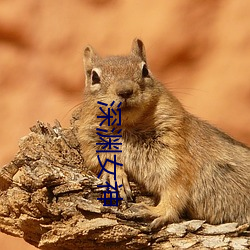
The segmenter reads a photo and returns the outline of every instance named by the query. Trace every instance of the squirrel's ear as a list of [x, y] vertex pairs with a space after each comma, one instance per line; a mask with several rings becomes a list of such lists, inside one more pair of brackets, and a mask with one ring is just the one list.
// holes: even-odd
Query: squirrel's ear
[[97, 57], [97, 54], [96, 54], [91, 46], [87, 46], [84, 50], [84, 55], [83, 60], [86, 72], [87, 70], [88, 72], [88, 70], [93, 68], [93, 66], [94, 62]]
[[85, 84], [87, 87], [89, 80], [90, 82], [91, 77], [91, 73], [94, 66], [95, 60], [98, 57], [91, 46], [88, 46], [84, 49], [84, 53], [83, 60], [85, 71]]
[[133, 40], [132, 47], [132, 51], [131, 49], [132, 54], [133, 54], [139, 57], [145, 62], [146, 62], [146, 55], [145, 48], [143, 43], [139, 38], [138, 40], [137, 38]]

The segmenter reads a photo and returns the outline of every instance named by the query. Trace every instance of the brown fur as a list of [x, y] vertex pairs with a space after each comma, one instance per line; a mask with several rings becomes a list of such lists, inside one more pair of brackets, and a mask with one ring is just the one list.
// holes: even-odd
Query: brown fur
[[[96, 150], [99, 137], [95, 134], [100, 121], [96, 116], [100, 113], [97, 101], [109, 103], [122, 101], [122, 153], [117, 154], [117, 161], [123, 163], [123, 167], [117, 170], [118, 184], [124, 184], [119, 193], [124, 199], [131, 193], [127, 179], [127, 175], [143, 186], [150, 192], [160, 199], [157, 206], [151, 207], [141, 204], [136, 207], [146, 211], [146, 215], [155, 219], [152, 223], [153, 228], [160, 226], [167, 222], [178, 221], [183, 213], [187, 213], [191, 219], [204, 219], [208, 222], [216, 224], [226, 222], [250, 223], [250, 149], [212, 126], [188, 113], [177, 99], [160, 83], [153, 77], [150, 71], [147, 77], [142, 77], [142, 68], [146, 60], [144, 44], [136, 38], [133, 42], [131, 54], [127, 56], [119, 56], [103, 58], [98, 57], [90, 46], [84, 50], [84, 59], [86, 74], [86, 84], [82, 118], [79, 130], [79, 137], [82, 147], [82, 152], [86, 165], [98, 173], [100, 170]], [[91, 75], [93, 70], [97, 72], [100, 78], [100, 83], [92, 85]], [[112, 159], [112, 154], [100, 154], [103, 163], [106, 158]], [[134, 92], [128, 97], [123, 97], [126, 92]], [[108, 165], [108, 169], [112, 170], [112, 165]], [[106, 179], [109, 175], [103, 174]], [[110, 178], [110, 184], [114, 183]]]

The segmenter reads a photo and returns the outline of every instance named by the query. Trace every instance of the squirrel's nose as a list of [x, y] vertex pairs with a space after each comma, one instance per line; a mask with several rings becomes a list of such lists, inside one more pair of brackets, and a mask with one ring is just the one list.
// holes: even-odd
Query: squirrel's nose
[[121, 98], [127, 99], [132, 96], [133, 92], [133, 89], [121, 89], [116, 91], [118, 96], [123, 97]]

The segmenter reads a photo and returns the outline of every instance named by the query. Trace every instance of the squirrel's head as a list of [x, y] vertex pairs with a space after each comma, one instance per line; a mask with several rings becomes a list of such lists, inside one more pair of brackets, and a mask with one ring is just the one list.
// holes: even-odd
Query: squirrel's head
[[96, 54], [91, 46], [86, 47], [84, 51], [84, 61], [86, 81], [85, 91], [89, 97], [93, 97], [93, 100], [107, 103], [108, 105], [114, 101], [117, 105], [122, 101], [121, 109], [123, 113], [122, 114], [125, 120], [131, 119], [132, 115], [135, 119], [140, 114], [152, 103], [156, 96], [155, 80], [153, 78], [147, 64], [145, 49], [142, 41], [138, 39], [133, 40], [131, 52], [128, 56], [114, 56], [102, 58]]

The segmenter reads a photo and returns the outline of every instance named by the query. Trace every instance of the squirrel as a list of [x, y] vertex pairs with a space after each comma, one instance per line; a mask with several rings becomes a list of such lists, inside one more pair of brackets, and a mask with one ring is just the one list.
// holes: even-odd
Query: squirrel
[[[101, 114], [97, 101], [110, 104], [113, 100], [117, 103], [121, 102], [121, 131], [122, 153], [116, 154], [118, 162], [122, 163], [123, 167], [117, 166], [117, 185], [123, 185], [119, 190], [120, 196], [126, 200], [131, 194], [128, 178], [131, 178], [154, 196], [158, 202], [155, 207], [141, 203], [135, 204], [131, 207], [131, 211], [140, 213], [152, 221], [150, 225], [153, 230], [166, 224], [180, 221], [184, 215], [191, 219], [200, 219], [212, 224], [217, 224], [229, 222], [250, 223], [250, 148], [242, 143], [237, 141], [213, 126], [186, 111], [180, 102], [162, 83], [155, 79], [148, 67], [144, 43], [138, 39], [133, 39], [131, 54], [124, 56], [99, 57], [91, 46], [87, 46], [84, 51], [85, 85], [82, 114], [78, 131], [78, 136], [81, 146], [82, 153], [86, 166], [98, 173], [100, 169], [96, 151], [102, 147], [96, 144], [100, 138], [95, 131], [101, 121], [96, 117]], [[99, 153], [100, 159], [102, 163], [114, 153]], [[107, 162], [106, 169], [114, 172], [114, 165]], [[103, 179], [107, 181], [108, 174], [103, 171]], [[110, 183], [114, 186], [114, 180], [110, 179]]]

